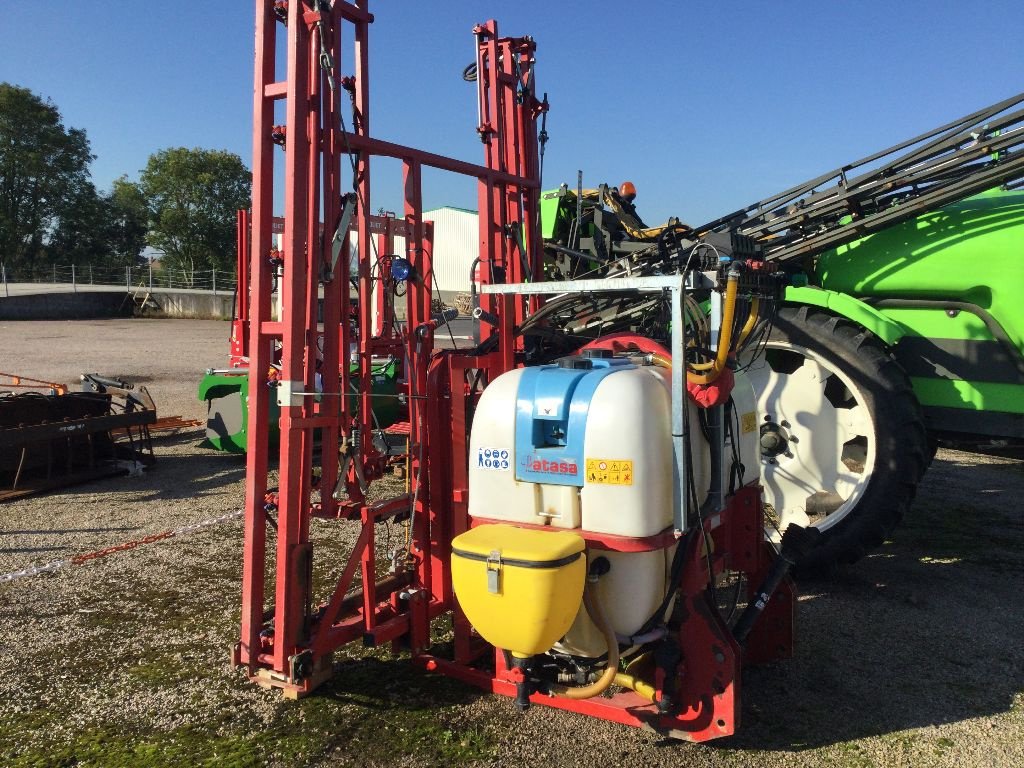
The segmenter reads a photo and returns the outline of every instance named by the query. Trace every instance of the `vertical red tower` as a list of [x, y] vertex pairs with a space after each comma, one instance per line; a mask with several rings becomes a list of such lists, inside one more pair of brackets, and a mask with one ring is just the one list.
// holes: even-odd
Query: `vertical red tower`
[[[450, 538], [465, 527], [466, 370], [492, 375], [515, 366], [514, 328], [529, 310], [525, 299], [485, 297], [485, 308], [499, 318], [493, 351], [465, 358], [457, 365], [433, 347], [431, 225], [422, 219], [422, 171], [432, 168], [477, 178], [480, 210], [480, 257], [484, 282], [501, 273], [508, 282], [532, 282], [541, 276], [536, 212], [539, 191], [536, 118], [546, 107], [534, 95], [534, 42], [529, 38], [500, 38], [494, 21], [475, 27], [480, 121], [478, 132], [486, 154], [481, 166], [372, 138], [369, 90], [368, 39], [372, 18], [367, 1], [257, 0], [251, 234], [247, 302], [249, 385], [245, 534], [241, 633], [234, 659], [256, 680], [299, 696], [328, 676], [332, 649], [358, 638], [371, 645], [406, 636], [412, 649], [422, 649], [428, 641], [430, 618], [455, 608], [446, 567]], [[405, 253], [412, 270], [406, 295], [406, 325], [400, 332], [389, 322], [373, 328], [372, 303], [380, 285], [383, 256], [375, 247], [371, 218], [371, 161], [376, 155], [397, 158], [403, 169]], [[371, 360], [388, 354], [404, 361], [404, 394], [409, 405], [410, 493], [369, 503], [366, 490], [384, 471], [386, 459], [374, 445], [370, 390]], [[326, 594], [314, 594], [309, 523], [312, 516], [358, 521], [361, 531], [338, 580]], [[396, 517], [412, 521], [408, 568], [383, 578], [376, 574], [374, 524]], [[271, 319], [271, 285], [275, 266], [270, 263], [275, 178], [283, 179], [284, 225], [280, 320]], [[280, 444], [275, 450], [268, 442], [271, 397], [280, 405]], [[357, 272], [351, 275], [347, 235], [350, 217], [358, 234]], [[278, 380], [268, 383], [267, 373], [273, 363], [281, 365]], [[268, 473], [277, 465], [277, 489], [268, 488]], [[314, 435], [319, 437], [319, 458], [315, 458]]]

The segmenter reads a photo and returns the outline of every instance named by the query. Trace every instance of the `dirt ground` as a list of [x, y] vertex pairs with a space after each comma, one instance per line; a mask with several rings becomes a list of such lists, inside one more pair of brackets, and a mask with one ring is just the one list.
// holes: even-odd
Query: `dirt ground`
[[[1021, 766], [1024, 754], [1024, 463], [940, 450], [920, 490], [911, 516], [883, 548], [828, 582], [803, 584], [798, 609], [798, 643], [795, 658], [745, 672], [740, 735], [703, 746], [669, 742], [648, 733], [539, 707], [519, 715], [510, 701], [418, 672], [407, 661], [353, 647], [336, 656], [336, 677], [311, 698], [292, 703], [247, 682], [226, 660], [238, 631], [242, 525], [236, 521], [48, 574], [0, 584], [0, 765], [444, 765], [460, 761], [499, 766], [593, 764], [635, 766]], [[160, 440], [158, 465], [138, 477], [122, 477], [0, 505], [0, 574], [231, 512], [242, 507], [243, 461], [198, 447], [199, 431]], [[161, 414], [200, 419], [205, 408], [194, 397], [201, 371], [226, 362], [228, 324], [213, 321], [125, 320], [0, 323], [0, 370], [68, 382], [84, 371], [99, 371], [147, 385]], [[351, 539], [344, 524], [314, 522], [312, 535], [323, 553]]]

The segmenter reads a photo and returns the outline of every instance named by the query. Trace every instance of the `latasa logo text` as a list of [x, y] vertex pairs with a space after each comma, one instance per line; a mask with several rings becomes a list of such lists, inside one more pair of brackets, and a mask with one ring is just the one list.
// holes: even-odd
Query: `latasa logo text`
[[578, 468], [576, 462], [556, 461], [551, 461], [528, 455], [522, 461], [522, 465], [527, 471], [550, 473], [564, 475], [574, 475], [578, 474]]

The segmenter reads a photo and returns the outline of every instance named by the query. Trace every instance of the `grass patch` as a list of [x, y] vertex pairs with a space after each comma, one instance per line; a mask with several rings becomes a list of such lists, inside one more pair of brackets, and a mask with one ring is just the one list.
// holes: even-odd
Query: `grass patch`
[[335, 676], [315, 697], [305, 700], [307, 721], [320, 719], [325, 727], [332, 724], [331, 713], [339, 706], [348, 705], [355, 716], [346, 725], [346, 736], [331, 747], [349, 755], [361, 753], [373, 764], [390, 764], [403, 755], [414, 756], [430, 764], [445, 765], [494, 757], [495, 751], [488, 723], [477, 720], [470, 722], [462, 712], [462, 707], [480, 695], [476, 690], [449, 678], [427, 673], [413, 666], [405, 659], [381, 660], [374, 655], [335, 664]]
[[206, 765], [226, 766], [251, 766], [269, 763], [294, 764], [293, 760], [314, 756], [303, 750], [309, 740], [301, 734], [274, 733], [256, 733], [245, 736], [232, 734], [220, 735], [198, 728], [182, 728], [164, 732], [128, 733], [107, 725], [78, 732], [70, 744], [6, 757], [5, 764], [13, 768], [85, 765], [125, 766]]
[[875, 768], [876, 764], [869, 756], [865, 754], [861, 745], [855, 742], [843, 742], [837, 745], [839, 752], [838, 758], [835, 764], [844, 768]]
[[[269, 721], [227, 702], [201, 723], [161, 729], [133, 721], [115, 723], [108, 719], [77, 728], [64, 727], [66, 716], [59, 705], [20, 713], [0, 720], [0, 765], [16, 767], [89, 765], [122, 766], [207, 765], [226, 766], [275, 765], [297, 766], [313, 763], [334, 755], [356, 765], [389, 765], [408, 757], [426, 765], [466, 764], [496, 756], [490, 722], [466, 715], [464, 706], [478, 695], [476, 691], [448, 678], [432, 675], [413, 667], [407, 659], [385, 661], [371, 657], [343, 661], [335, 665], [335, 676], [310, 697], [295, 702], [274, 698]], [[129, 672], [150, 687], [194, 686], [195, 678], [181, 676], [188, 668], [168, 656], [160, 658], [149, 655]], [[268, 696], [251, 688], [254, 695]]]

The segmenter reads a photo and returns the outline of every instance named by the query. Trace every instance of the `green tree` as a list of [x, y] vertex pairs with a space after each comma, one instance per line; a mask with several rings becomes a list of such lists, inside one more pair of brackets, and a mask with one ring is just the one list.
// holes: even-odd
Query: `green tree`
[[91, 181], [81, 179], [68, 191], [65, 203], [56, 218], [46, 240], [45, 250], [47, 261], [60, 265], [75, 265], [98, 264], [104, 261], [109, 251], [108, 221], [110, 213], [108, 199], [98, 193]]
[[127, 177], [123, 176], [114, 181], [111, 191], [106, 199], [108, 209], [107, 232], [109, 258], [121, 266], [141, 263], [141, 253], [146, 244], [149, 214], [146, 198], [140, 185], [129, 181]]
[[65, 127], [56, 106], [26, 89], [5, 82], [0, 84], [0, 258], [15, 269], [31, 269], [44, 252], [43, 248], [62, 215], [77, 201], [87, 198], [90, 187], [88, 166], [93, 158], [84, 130]]
[[234, 264], [236, 211], [250, 205], [251, 174], [238, 155], [225, 151], [181, 148], [170, 148], [152, 155], [141, 175], [140, 186], [149, 206], [150, 226], [147, 243], [164, 253], [163, 262], [170, 268], [191, 274], [198, 270], [227, 269]]
[[78, 184], [69, 196], [68, 203], [58, 217], [48, 238], [45, 249], [50, 261], [59, 265], [75, 264], [81, 266], [89, 264], [106, 267], [134, 266], [140, 264], [148, 227], [148, 209], [145, 198], [139, 186], [122, 177], [115, 181], [109, 193], [98, 193], [92, 183], [87, 181]]

